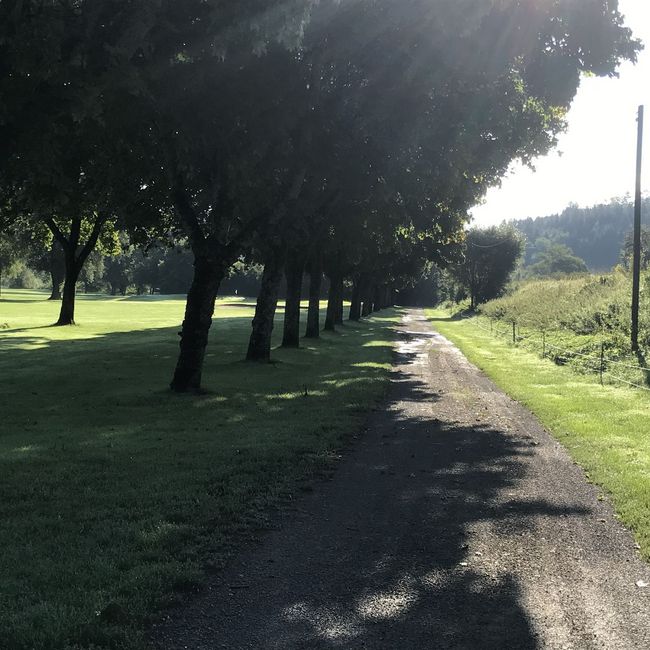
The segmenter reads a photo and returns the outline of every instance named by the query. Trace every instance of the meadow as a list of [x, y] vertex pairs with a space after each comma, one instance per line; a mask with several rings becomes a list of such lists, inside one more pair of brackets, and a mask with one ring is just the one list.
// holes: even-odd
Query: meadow
[[639, 336], [640, 350], [634, 354], [630, 348], [631, 310], [631, 280], [628, 274], [618, 270], [609, 274], [535, 280], [515, 284], [504, 297], [486, 303], [479, 307], [479, 314], [486, 318], [482, 325], [507, 339], [512, 339], [512, 324], [515, 323], [518, 344], [546, 356], [561, 365], [568, 365], [578, 372], [589, 373], [599, 372], [601, 352], [603, 356], [604, 381], [619, 385], [635, 384], [650, 387], [650, 371], [646, 362], [650, 348], [650, 275], [646, 275], [642, 283]]
[[[209, 572], [219, 568], [235, 547], [267, 527], [274, 509], [289, 503], [294, 492], [309, 489], [309, 480], [329, 473], [342, 445], [360, 429], [369, 409], [384, 395], [389, 370], [396, 311], [386, 310], [358, 324], [347, 324], [298, 350], [274, 350], [274, 364], [251, 364], [243, 362], [254, 306], [249, 300], [220, 299], [216, 309], [204, 375], [205, 396], [174, 395], [167, 388], [176, 358], [184, 298], [78, 296], [77, 326], [52, 328], [58, 307], [39, 292], [7, 291], [0, 302], [0, 384], [2, 423], [0, 434], [0, 627], [4, 649], [141, 648], [144, 628], [160, 610], [200, 588]], [[281, 322], [274, 331], [279, 343]]]
[[584, 470], [588, 479], [601, 487], [610, 497], [621, 519], [634, 533], [643, 557], [650, 560], [650, 424], [650, 392], [625, 386], [601, 385], [596, 376], [576, 373], [571, 367], [557, 365], [550, 358], [542, 359], [538, 353], [511, 344], [505, 337], [496, 337], [483, 327], [478, 318], [463, 318], [444, 309], [426, 311], [435, 328], [459, 347], [469, 360], [485, 372], [498, 386], [537, 415], [545, 427], [557, 438]]

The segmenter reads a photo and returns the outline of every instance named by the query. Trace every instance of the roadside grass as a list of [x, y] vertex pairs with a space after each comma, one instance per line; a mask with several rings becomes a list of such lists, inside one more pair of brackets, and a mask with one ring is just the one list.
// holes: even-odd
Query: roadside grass
[[641, 299], [639, 341], [641, 349], [637, 354], [630, 351], [631, 318], [631, 275], [618, 269], [608, 274], [571, 276], [553, 279], [533, 279], [513, 284], [506, 295], [481, 305], [479, 309], [491, 325], [509, 336], [514, 321], [521, 345], [541, 351], [543, 331], [547, 342], [546, 352], [559, 363], [571, 365], [579, 373], [599, 372], [601, 349], [604, 357], [605, 381], [619, 385], [629, 383], [650, 386], [650, 368], [647, 363], [650, 352], [650, 290], [650, 274], [644, 275]]
[[296, 490], [309, 488], [302, 480], [328, 472], [346, 438], [360, 429], [367, 412], [383, 396], [390, 367], [396, 311], [386, 311], [295, 350], [274, 350], [275, 364], [252, 365], [242, 361], [254, 308], [252, 301], [219, 300], [203, 380], [209, 393], [199, 397], [174, 395], [166, 389], [175, 361], [184, 302], [180, 297], [78, 297], [78, 327], [51, 328], [59, 307], [37, 292], [4, 292], [0, 307], [0, 337], [0, 522], [0, 647], [9, 649], [138, 648], [144, 644], [143, 628], [156, 611], [200, 587], [208, 571], [219, 568], [235, 546], [267, 526], [272, 507], [285, 503]]
[[484, 371], [501, 388], [532, 411], [584, 469], [588, 478], [608, 493], [622, 521], [634, 532], [644, 558], [650, 561], [650, 393], [642, 390], [599, 384], [597, 378], [577, 374], [567, 367], [561, 367], [527, 350], [515, 347], [481, 329], [473, 318], [461, 319], [450, 317], [446, 310], [426, 310], [434, 328], [457, 345], [470, 361]]

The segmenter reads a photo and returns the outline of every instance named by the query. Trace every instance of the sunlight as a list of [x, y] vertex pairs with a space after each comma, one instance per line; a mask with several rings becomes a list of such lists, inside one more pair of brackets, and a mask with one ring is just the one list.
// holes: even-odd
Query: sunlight
[[42, 446], [38, 445], [23, 445], [25, 446], [18, 447], [11, 450], [12, 453], [16, 453], [23, 454], [31, 453], [42, 450]]
[[293, 623], [306, 622], [311, 625], [318, 636], [329, 641], [340, 641], [349, 640], [359, 636], [363, 631], [351, 616], [337, 612], [331, 608], [324, 608], [319, 611], [304, 602], [299, 602], [285, 609], [284, 616], [286, 620]]
[[[515, 163], [500, 187], [495, 187], [488, 192], [485, 203], [471, 210], [475, 223], [481, 226], [499, 223], [503, 220], [547, 215], [559, 212], [573, 202], [581, 206], [589, 206], [633, 193], [637, 127], [636, 116], [638, 105], [643, 104], [650, 110], [650, 5], [646, 0], [620, 0], [620, 7], [627, 24], [646, 45], [645, 51], [640, 52], [637, 64], [625, 63], [621, 66], [619, 78], [584, 77], [568, 116], [568, 131], [559, 138], [558, 150], [535, 162], [536, 171]], [[644, 192], [650, 192], [650, 164], [645, 164], [643, 174]], [[650, 142], [650, 129], [646, 129], [646, 152]]]
[[417, 593], [410, 585], [411, 580], [405, 578], [393, 591], [379, 592], [375, 593], [360, 599], [356, 607], [357, 612], [365, 619], [374, 620], [384, 620], [398, 617], [405, 613], [416, 601], [418, 597]]

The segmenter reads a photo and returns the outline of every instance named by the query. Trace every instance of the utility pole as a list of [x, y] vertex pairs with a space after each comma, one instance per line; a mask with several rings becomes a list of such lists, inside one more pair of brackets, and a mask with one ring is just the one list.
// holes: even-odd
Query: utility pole
[[638, 341], [639, 319], [640, 277], [641, 255], [641, 181], [643, 146], [644, 106], [639, 106], [638, 117], [638, 132], [635, 199], [634, 216], [633, 284], [632, 307], [631, 338], [631, 347], [632, 351], [639, 351], [639, 346]]

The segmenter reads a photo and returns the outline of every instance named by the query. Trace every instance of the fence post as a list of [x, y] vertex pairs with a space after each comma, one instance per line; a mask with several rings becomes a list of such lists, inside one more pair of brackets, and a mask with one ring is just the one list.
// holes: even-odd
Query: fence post
[[545, 359], [546, 349], [546, 334], [544, 330], [542, 333], [542, 339], [543, 349], [542, 358]]
[[601, 342], [600, 363], [600, 373], [599, 371], [601, 385], [603, 385], [604, 359], [604, 342]]
[[516, 344], [516, 323], [513, 319], [512, 326], [512, 334], [513, 344], [517, 345]]
[[493, 333], [493, 319], [490, 319], [490, 330], [491, 336]]

